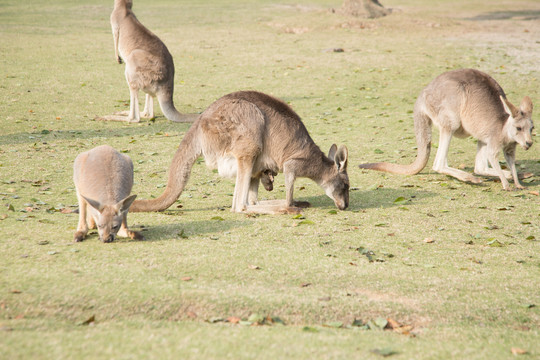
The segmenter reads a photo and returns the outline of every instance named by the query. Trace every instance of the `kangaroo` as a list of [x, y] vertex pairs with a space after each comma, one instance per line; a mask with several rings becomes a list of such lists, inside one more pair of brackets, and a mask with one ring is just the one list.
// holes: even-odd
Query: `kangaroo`
[[[483, 181], [479, 178], [468, 173], [448, 166], [447, 158], [451, 137], [454, 136], [462, 138], [472, 136], [478, 140], [474, 172], [478, 175], [499, 177], [504, 190], [511, 189], [507, 178], [513, 178], [516, 189], [524, 189], [519, 181], [515, 163], [515, 152], [517, 143], [527, 150], [533, 145], [532, 136], [533, 125], [532, 116], [533, 106], [530, 97], [524, 96], [519, 109], [510, 103], [500, 85], [490, 76], [480, 71], [472, 69], [461, 69], [444, 73], [437, 77], [421, 92], [414, 106], [414, 123], [418, 153], [415, 161], [409, 165], [400, 165], [382, 162], [361, 164], [360, 168], [371, 169], [399, 174], [418, 174], [426, 165], [430, 155], [431, 139], [431, 124], [434, 123], [440, 130], [439, 144], [433, 167], [434, 171], [454, 177], [460, 180], [477, 184]], [[502, 149], [510, 171], [502, 170], [496, 156]]]
[[77, 242], [82, 241], [86, 236], [89, 228], [93, 228], [97, 225], [100, 240], [104, 242], [112, 242], [117, 234], [122, 237], [141, 240], [144, 238], [139, 232], [128, 230], [127, 223], [127, 213], [137, 195], [130, 195], [133, 183], [133, 165], [131, 159], [126, 155], [120, 153], [108, 145], [103, 145], [78, 155], [74, 163], [74, 180], [79, 206], [79, 223], [73, 239]]
[[272, 191], [273, 190], [273, 186], [274, 178], [277, 174], [277, 173], [269, 169], [267, 169], [261, 173], [260, 182], [263, 184], [264, 188], [268, 191]]
[[118, 63], [126, 62], [125, 75], [130, 91], [130, 109], [127, 115], [123, 113], [101, 117], [105, 120], [110, 120], [134, 122], [140, 122], [138, 95], [138, 90], [146, 92], [146, 101], [142, 116], [149, 118], [154, 118], [153, 96], [156, 96], [165, 117], [174, 122], [193, 122], [198, 115], [192, 114], [180, 114], [174, 106], [173, 98], [175, 69], [172, 57], [166, 46], [159, 38], [139, 22], [132, 10], [132, 0], [114, 0], [114, 7], [110, 19], [114, 42], [115, 57]]
[[[181, 142], [170, 167], [166, 189], [160, 197], [152, 200], [138, 200], [133, 203], [130, 211], [162, 211], [172, 205], [180, 195], [189, 179], [192, 166], [199, 156], [203, 155], [208, 168], [217, 168], [220, 176], [236, 178], [231, 212], [278, 213], [291, 213], [298, 212], [300, 207], [310, 205], [306, 202], [297, 202], [293, 200], [294, 182], [297, 177], [308, 177], [321, 186], [339, 209], [344, 210], [349, 206], [349, 181], [347, 173], [348, 149], [344, 146], [332, 145], [328, 158], [313, 141], [299, 116], [284, 102], [263, 93], [252, 91], [242, 91], [226, 95], [213, 103], [201, 114], [188, 131]], [[269, 169], [275, 173], [279, 170], [285, 174], [286, 200], [277, 202], [273, 201], [266, 203], [257, 201], [258, 187], [263, 172]]]

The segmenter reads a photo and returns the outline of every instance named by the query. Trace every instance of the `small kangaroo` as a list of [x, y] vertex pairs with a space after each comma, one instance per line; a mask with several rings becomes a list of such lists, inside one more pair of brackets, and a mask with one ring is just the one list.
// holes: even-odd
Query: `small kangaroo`
[[[439, 144], [433, 167], [434, 171], [473, 183], [482, 183], [481, 179], [463, 171], [448, 166], [447, 158], [451, 137], [454, 136], [462, 138], [472, 136], [478, 140], [474, 172], [479, 175], [499, 177], [505, 191], [511, 188], [507, 179], [513, 177], [516, 189], [524, 189], [519, 181], [515, 163], [515, 152], [517, 143], [527, 150], [533, 145], [532, 136], [533, 125], [532, 116], [533, 106], [530, 97], [524, 96], [519, 109], [510, 103], [500, 85], [490, 76], [480, 71], [472, 69], [460, 69], [444, 73], [437, 77], [421, 92], [414, 106], [414, 123], [418, 153], [416, 160], [411, 165], [401, 165], [382, 162], [361, 164], [360, 168], [371, 169], [399, 174], [418, 174], [426, 165], [430, 155], [431, 139], [431, 124], [434, 123], [440, 130]], [[496, 156], [502, 148], [509, 170], [502, 170]]]
[[[297, 202], [293, 201], [294, 182], [297, 177], [308, 177], [321, 186], [339, 209], [344, 210], [349, 206], [349, 181], [347, 173], [348, 149], [344, 146], [332, 145], [328, 158], [313, 141], [299, 116], [284, 102], [263, 93], [252, 91], [242, 91], [226, 95], [213, 103], [201, 114], [188, 131], [181, 142], [170, 167], [166, 189], [160, 197], [152, 200], [138, 200], [133, 203], [130, 211], [162, 211], [172, 205], [180, 195], [189, 179], [192, 166], [198, 157], [202, 154], [208, 167], [213, 169], [217, 168], [220, 175], [226, 177], [236, 177], [235, 187], [231, 211], [235, 212], [274, 213], [294, 213], [300, 211], [299, 206], [309, 206], [308, 202]], [[285, 176], [286, 201], [257, 202], [258, 188], [262, 173], [268, 170], [274, 173], [281, 170]]]
[[128, 230], [127, 223], [127, 213], [137, 195], [130, 195], [133, 183], [133, 165], [131, 159], [126, 155], [120, 153], [110, 146], [104, 145], [82, 153], [77, 156], [74, 163], [74, 179], [79, 205], [79, 223], [73, 239], [77, 242], [82, 241], [86, 236], [89, 228], [93, 228], [97, 225], [100, 240], [107, 243], [114, 241], [116, 235], [142, 240], [143, 236], [137, 232]]
[[267, 169], [261, 173], [260, 181], [263, 185], [264, 187], [267, 191], [271, 191], [273, 190], [273, 186], [274, 178], [277, 174], [277, 172], [275, 172], [269, 169]]
[[154, 118], [153, 97], [156, 96], [165, 117], [174, 122], [193, 122], [198, 115], [192, 114], [180, 114], [174, 106], [173, 98], [175, 69], [172, 57], [164, 43], [154, 34], [139, 22], [132, 10], [132, 0], [114, 0], [114, 7], [110, 19], [114, 42], [115, 57], [118, 63], [126, 62], [125, 75], [130, 91], [130, 107], [129, 114], [118, 114], [101, 117], [104, 120], [110, 120], [134, 122], [140, 122], [138, 95], [138, 90], [146, 92], [146, 101], [142, 116], [149, 118]]

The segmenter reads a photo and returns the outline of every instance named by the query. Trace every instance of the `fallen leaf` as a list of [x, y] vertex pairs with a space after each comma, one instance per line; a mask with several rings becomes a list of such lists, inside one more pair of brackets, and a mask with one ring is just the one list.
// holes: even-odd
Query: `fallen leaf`
[[191, 281], [192, 279], [192, 277], [188, 276], [184, 276], [186, 277], [182, 277], [181, 280], [182, 281]]
[[224, 218], [223, 218], [219, 216], [215, 216], [211, 218], [211, 220], [220, 221], [224, 221]]
[[95, 315], [92, 315], [91, 317], [84, 321], [78, 324], [80, 326], [84, 326], [89, 325], [93, 323], [95, 323]]
[[303, 220], [297, 223], [299, 225], [310, 225], [314, 224], [314, 222], [309, 220]]
[[534, 241], [536, 240], [535, 236], [531, 235], [527, 237], [526, 240], [533, 241]]
[[398, 352], [390, 348], [383, 348], [379, 349], [374, 349], [370, 350], [372, 353], [385, 357], [391, 356], [397, 354], [398, 354]]
[[300, 286], [304, 288], [304, 287], [308, 287], [312, 285], [311, 283], [302, 283]]
[[207, 320], [210, 323], [214, 323], [223, 322], [224, 320], [223, 318], [219, 317], [214, 317]]
[[493, 240], [488, 239], [487, 245], [491, 247], [502, 247], [505, 245], [496, 239], [491, 239]]
[[247, 267], [250, 269], [254, 270], [258, 270], [262, 269], [260, 267], [256, 265], [251, 264]]
[[302, 329], [302, 331], [306, 332], [317, 333], [319, 332], [319, 330], [313, 327], [305, 326]]
[[22, 292], [22, 291], [15, 289], [14, 289], [10, 291], [12, 294], [21, 294]]
[[265, 317], [256, 313], [253, 313], [248, 317], [247, 321], [251, 323], [252, 324], [256, 324], [260, 325], [264, 324], [265, 318]]
[[434, 243], [435, 241], [434, 239], [430, 237], [426, 237], [423, 241], [426, 243]]
[[529, 191], [529, 194], [537, 196], [540, 196], [540, 192], [538, 191]]
[[197, 314], [196, 313], [192, 311], [188, 311], [187, 314], [188, 317], [192, 319], [196, 319], [197, 318]]
[[338, 328], [342, 328], [343, 326], [343, 322], [335, 321], [337, 322], [332, 322], [324, 324], [323, 326], [327, 327]]
[[387, 323], [386, 327], [390, 329], [396, 329], [401, 327], [401, 324], [400, 324], [396, 321], [390, 318], [387, 318]]
[[514, 347], [512, 347], [511, 350], [512, 354], [515, 355], [523, 355], [529, 353], [525, 350], [520, 348]]
[[9, 217], [8, 216], [7, 214], [3, 214], [0, 216], [0, 220], [3, 220]]
[[63, 208], [59, 211], [63, 214], [68, 214], [73, 213], [73, 210], [72, 210], [68, 208]]
[[241, 318], [232, 316], [225, 319], [225, 321], [230, 323], [233, 324], [238, 324], [241, 320]]
[[399, 196], [401, 197], [396, 198], [393, 203], [396, 204], [405, 204], [408, 200], [403, 197]]

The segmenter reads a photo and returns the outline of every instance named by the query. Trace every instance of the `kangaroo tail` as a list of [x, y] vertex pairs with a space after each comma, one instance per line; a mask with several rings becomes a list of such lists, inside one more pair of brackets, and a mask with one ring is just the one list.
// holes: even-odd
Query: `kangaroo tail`
[[182, 114], [175, 108], [174, 103], [172, 96], [173, 91], [163, 91], [157, 94], [157, 98], [160, 105], [162, 111], [166, 118], [174, 122], [194, 122], [198, 118], [199, 114]]
[[166, 188], [162, 195], [155, 199], [149, 200], [135, 200], [128, 211], [132, 212], [140, 212], [163, 211], [169, 207], [179, 198], [189, 179], [192, 167], [196, 160], [202, 152], [199, 129], [199, 124], [195, 123], [188, 131], [181, 142], [174, 156], [169, 170], [168, 181]]
[[387, 172], [396, 174], [411, 175], [419, 173], [426, 165], [429, 159], [431, 147], [431, 120], [424, 111], [417, 108], [415, 108], [414, 122], [418, 152], [415, 160], [412, 164], [406, 165], [394, 164], [385, 162], [360, 164], [359, 167], [365, 169], [369, 169]]

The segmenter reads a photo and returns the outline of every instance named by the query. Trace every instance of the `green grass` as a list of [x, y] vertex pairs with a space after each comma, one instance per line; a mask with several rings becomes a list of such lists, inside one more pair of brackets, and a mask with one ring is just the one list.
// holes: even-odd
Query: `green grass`
[[[359, 170], [357, 164], [370, 161], [411, 162], [416, 154], [411, 110], [418, 93], [436, 74], [459, 67], [475, 67], [494, 76], [516, 106], [526, 94], [538, 105], [540, 98], [538, 1], [506, 1], [490, 4], [480, 1], [387, 1], [383, 4], [403, 10], [380, 20], [355, 19], [336, 12], [342, 2], [320, 0], [292, 2], [248, 1], [136, 1], [133, 8], [139, 19], [166, 43], [174, 58], [176, 69], [175, 103], [181, 112], [199, 112], [223, 94], [243, 89], [256, 89], [284, 99], [299, 113], [316, 143], [325, 151], [334, 143], [348, 145], [350, 157], [351, 201], [348, 211], [339, 212], [316, 184], [303, 178], [296, 182], [295, 197], [313, 203], [304, 213], [306, 223], [287, 215], [250, 217], [229, 212], [234, 183], [207, 169], [202, 160], [193, 167], [190, 182], [178, 202], [165, 213], [129, 214], [131, 227], [144, 230], [145, 242], [122, 239], [111, 244], [100, 243], [95, 233], [82, 243], [72, 243], [78, 215], [59, 210], [77, 208], [71, 168], [77, 154], [104, 143], [130, 154], [136, 166], [134, 193], [143, 199], [161, 194], [172, 156], [189, 125], [168, 123], [159, 110], [156, 121], [131, 124], [93, 121], [94, 117], [128, 109], [129, 94], [121, 66], [115, 63], [109, 20], [112, 3], [61, 1], [1, 2], [0, 11], [0, 359], [135, 358], [247, 358], [381, 358], [372, 349], [394, 350], [393, 359], [508, 359], [514, 346], [529, 352], [523, 358], [540, 357], [540, 251], [540, 146], [536, 143], [529, 151], [517, 150], [519, 170], [535, 173], [522, 192], [503, 192], [500, 183], [489, 179], [482, 185], [470, 185], [432, 172], [431, 163], [417, 176], [400, 176]], [[450, 148], [449, 163], [472, 171], [476, 143], [471, 139], [454, 139]], [[412, 336], [351, 326], [356, 318], [365, 322], [387, 317], [412, 328]], [[286, 324], [250, 326], [244, 321], [254, 314], [282, 319]], [[264, 199], [285, 198], [283, 176], [277, 176], [274, 192], [259, 192]], [[221, 321], [231, 317], [243, 319], [240, 324]]]

